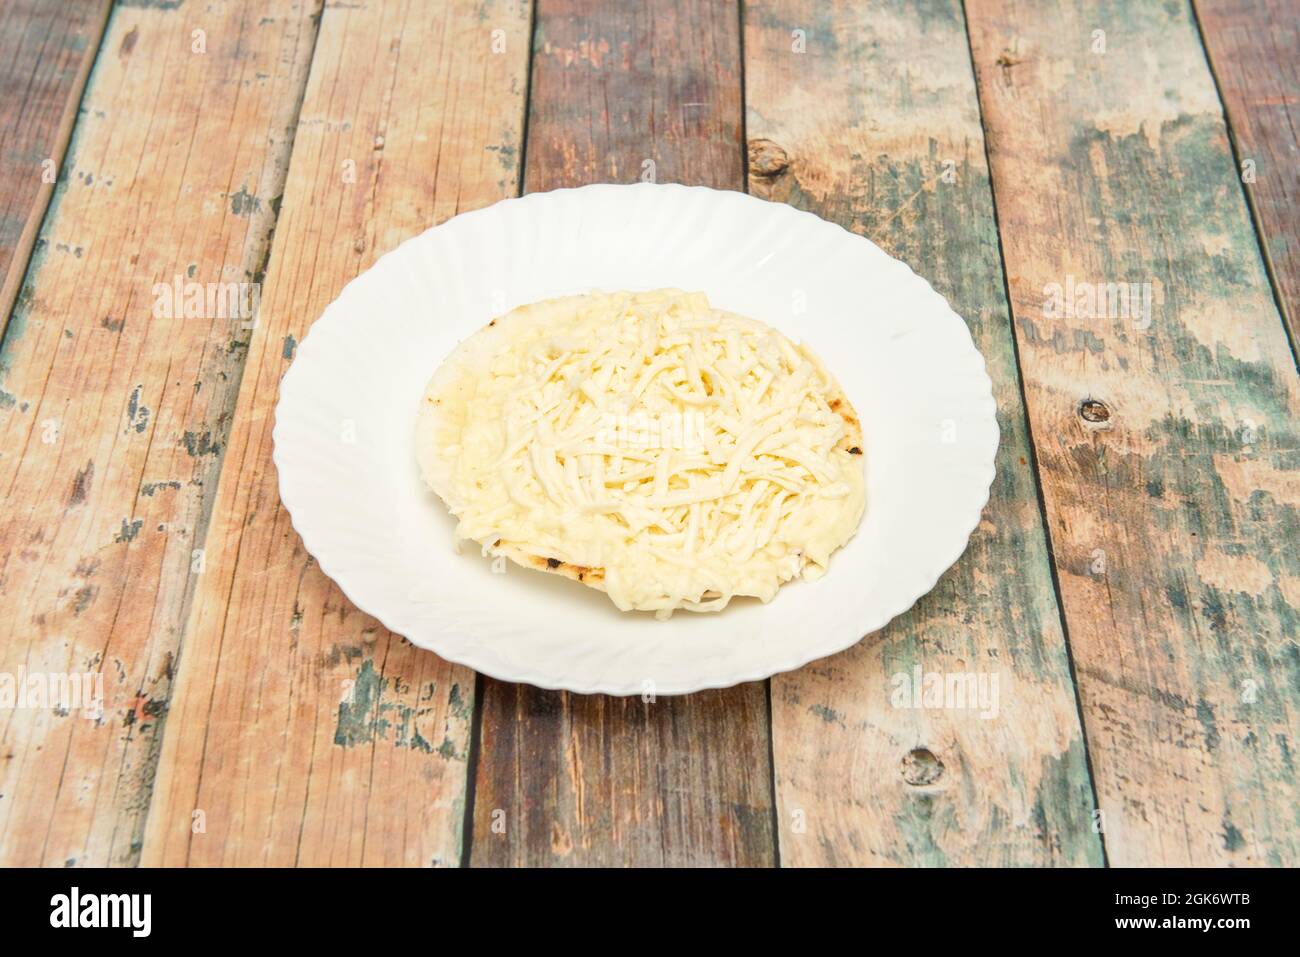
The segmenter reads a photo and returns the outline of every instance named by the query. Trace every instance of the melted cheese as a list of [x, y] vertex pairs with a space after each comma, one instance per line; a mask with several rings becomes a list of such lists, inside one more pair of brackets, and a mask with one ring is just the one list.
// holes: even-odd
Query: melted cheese
[[436, 374], [426, 397], [428, 414], [439, 416], [439, 448], [420, 450], [426, 476], [458, 519], [457, 538], [475, 540], [491, 551], [511, 546], [530, 555], [603, 571], [603, 587], [620, 610], [650, 610], [665, 618], [672, 610], [717, 611], [739, 594], [770, 601], [781, 584], [800, 574], [809, 579], [823, 574], [831, 553], [853, 534], [864, 510], [864, 484], [860, 449], [848, 452], [848, 424], [831, 404], [848, 409], [834, 381], [812, 353], [759, 322], [712, 309], [704, 295], [663, 290], [649, 293], [591, 294], [528, 306], [496, 321], [456, 374]]

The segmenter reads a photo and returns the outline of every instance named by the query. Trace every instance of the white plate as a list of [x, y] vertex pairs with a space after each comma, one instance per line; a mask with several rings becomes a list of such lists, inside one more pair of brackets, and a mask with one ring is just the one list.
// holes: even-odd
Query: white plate
[[[414, 643], [497, 678], [583, 692], [675, 694], [763, 678], [842, 650], [909, 608], [961, 554], [987, 500], [999, 436], [990, 380], [965, 324], [924, 280], [870, 242], [810, 214], [738, 193], [670, 185], [601, 185], [529, 195], [457, 217], [402, 244], [347, 286], [307, 334], [282, 382], [273, 439], [281, 496], [306, 547], [356, 605]], [[508, 564], [499, 574], [473, 545], [455, 553], [450, 515], [418, 477], [412, 438], [418, 402], [430, 374], [459, 341], [509, 308], [561, 295], [664, 287], [705, 292], [714, 306], [759, 319], [812, 346], [843, 386], [864, 423], [867, 506], [862, 525], [819, 582], [790, 582], [769, 605], [740, 598], [719, 614], [676, 613], [669, 621], [618, 612], [604, 594], [565, 579]]]

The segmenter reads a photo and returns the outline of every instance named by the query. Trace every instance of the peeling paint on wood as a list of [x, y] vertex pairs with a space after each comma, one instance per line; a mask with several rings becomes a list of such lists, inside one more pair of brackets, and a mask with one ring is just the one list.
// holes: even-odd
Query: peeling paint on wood
[[1239, 176], [1255, 211], [1260, 239], [1291, 334], [1293, 351], [1300, 345], [1300, 12], [1292, 0], [1196, 0], [1195, 6], [1208, 55], [1225, 105], [1235, 145]]
[[[959, 0], [744, 4], [744, 82], [738, 4], [667, 0], [595, 10], [573, 0], [544, 0], [530, 48], [527, 0], [492, 0], [471, 7], [274, 0], [264, 14], [188, 0], [95, 1], [8, 0], [0, 9], [1, 160], [0, 257], [6, 330], [0, 346], [0, 621], [0, 671], [102, 670], [107, 700], [100, 721], [58, 709], [0, 717], [0, 864], [457, 864], [469, 823], [474, 864], [772, 864], [808, 864], [1098, 864], [1104, 842], [1113, 864], [1297, 864], [1300, 836], [1296, 771], [1300, 648], [1300, 384], [1265, 270], [1293, 321], [1297, 293], [1294, 29], [1278, 0], [1197, 0], [1204, 50], [1188, 3], [968, 1], [970, 51]], [[397, 639], [351, 606], [304, 552], [277, 498], [269, 432], [278, 383], [309, 324], [349, 277], [423, 227], [519, 190], [526, 110], [528, 189], [645, 179], [741, 187], [788, 202], [865, 234], [930, 278], [966, 318], [994, 377], [1003, 441], [990, 505], [965, 557], [909, 614], [848, 652], [772, 682], [775, 805], [763, 685], [654, 701], [571, 696], [485, 680], [475, 808], [465, 808], [475, 677]], [[156, 289], [265, 281], [262, 316], [183, 317], [191, 301], [157, 312]], [[198, 12], [210, 39], [203, 70], [182, 69]], [[943, 677], [971, 674], [974, 708], [947, 707]], [[1088, 749], [1081, 735], [1059, 615], [1066, 618]], [[63, 162], [57, 186], [27, 177], [45, 158]], [[1006, 301], [990, 196], [995, 187], [1010, 304]], [[196, 109], [239, 89], [235, 114]], [[1233, 125], [1233, 156], [1207, 55]]]
[[[1091, 826], [1093, 802], [1079, 721], [1029, 454], [975, 89], [960, 2], [947, 0], [922, 6], [906, 3], [746, 3], [746, 80], [752, 192], [804, 208], [866, 236], [928, 278], [967, 321], [993, 380], [1002, 437], [990, 502], [964, 556], [912, 610], [847, 652], [773, 679], [773, 737], [783, 865], [997, 865], [1100, 864], [1101, 842]], [[955, 681], [964, 697], [931, 699], [927, 688]], [[801, 30], [805, 52], [794, 51]]]
[[[248, 342], [249, 362], [223, 456], [232, 480], [221, 481], [208, 538], [207, 566], [196, 591], [159, 767], [142, 859], [145, 864], [402, 865], [456, 864], [461, 856], [472, 704], [473, 673], [408, 644], [353, 607], [304, 550], [279, 497], [270, 430], [288, 341], [297, 341], [348, 281], [399, 242], [463, 210], [481, 207], [518, 191], [518, 170], [505, 170], [486, 145], [522, 142], [529, 9], [514, 0], [432, 8], [423, 0], [325, 7], [267, 271], [260, 319]], [[190, 819], [194, 808], [205, 810], [206, 831], [194, 834]], [[504, 30], [505, 52], [492, 53], [492, 30]]]
[[[270, 6], [282, 15], [273, 27], [255, 30], [236, 4], [204, 10], [208, 32], [231, 42], [210, 45], [201, 69], [187, 67], [191, 19], [154, 9], [118, 5], [107, 28], [103, 49], [116, 52], [133, 35], [133, 56], [98, 56], [41, 239], [3, 344], [3, 385], [19, 402], [0, 412], [0, 486], [8, 491], [0, 524], [0, 616], [7, 634], [0, 646], [0, 671], [104, 668], [105, 711], [101, 721], [16, 710], [0, 719], [0, 750], [16, 757], [0, 765], [0, 860], [9, 865], [59, 864], [71, 857], [92, 867], [136, 862], [157, 754], [156, 723], [122, 723], [138, 694], [166, 702], [211, 498], [210, 489], [243, 360], [212, 346], [230, 332], [231, 319], [160, 319], [153, 312], [153, 287], [195, 263], [203, 280], [243, 279], [258, 265], [272, 225], [269, 215], [236, 218], [215, 201], [233, 180], [259, 183], [270, 192], [281, 182], [314, 30], [309, 3], [279, 0]], [[264, 87], [240, 93], [238, 113], [194, 105], [218, 102], [243, 73], [255, 67], [274, 77]], [[162, 475], [186, 480], [174, 494], [141, 495], [144, 478]], [[181, 447], [184, 434], [208, 435], [210, 455], [196, 462]], [[105, 316], [122, 317], [116, 330], [101, 325]], [[199, 395], [188, 385], [198, 380], [210, 385]], [[53, 253], [82, 248], [82, 257]]]
[[112, 0], [84, 0], [75, 4], [56, 0], [7, 0], [0, 8], [0, 317], [0, 330], [4, 329], [24, 277], [37, 235], [61, 168], [84, 87], [111, 9]]
[[[1293, 492], [1300, 461], [1300, 381], [1263, 267], [1211, 75], [1187, 4], [1066, 3], [1050, 6], [974, 0], [967, 7], [1026, 394], [1109, 858], [1118, 865], [1294, 865], [1300, 861], [1300, 791], [1292, 755], [1300, 728], [1300, 660], [1295, 582], [1300, 573], [1300, 502]], [[1152, 309], [1135, 313], [1107, 297], [1090, 309], [1061, 308], [1053, 293], [1066, 284], [1150, 284]], [[1103, 428], [1092, 427], [1077, 412], [1089, 397], [1110, 410]]]

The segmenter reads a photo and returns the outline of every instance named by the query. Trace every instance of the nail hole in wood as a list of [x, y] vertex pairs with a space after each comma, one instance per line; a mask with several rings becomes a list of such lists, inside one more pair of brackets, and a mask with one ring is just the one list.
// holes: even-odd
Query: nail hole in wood
[[935, 783], [942, 775], [944, 771], [944, 765], [932, 752], [925, 748], [916, 748], [903, 757], [901, 764], [901, 772], [904, 779], [910, 786], [926, 786]]
[[1090, 398], [1082, 401], [1077, 412], [1087, 422], [1097, 424], [1109, 421], [1111, 414], [1108, 406], [1102, 401]]

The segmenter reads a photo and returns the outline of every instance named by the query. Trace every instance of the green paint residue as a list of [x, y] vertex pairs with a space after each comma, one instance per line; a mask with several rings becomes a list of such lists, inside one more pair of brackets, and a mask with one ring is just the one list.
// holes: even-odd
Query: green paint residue
[[1220, 742], [1220, 737], [1213, 707], [1203, 699], [1199, 699], [1196, 709], [1197, 718], [1202, 727], [1207, 751], [1212, 753], [1217, 749]]
[[334, 740], [337, 745], [348, 747], [371, 742], [374, 736], [376, 708], [382, 691], [383, 680], [374, 669], [372, 660], [366, 659], [355, 679], [349, 696], [339, 705], [338, 718]]
[[[415, 718], [431, 712], [432, 708], [414, 708], [401, 702], [385, 700], [385, 693], [394, 690], [394, 683], [377, 672], [372, 658], [366, 658], [358, 670], [349, 695], [339, 706], [334, 742], [337, 746], [348, 747], [372, 745], [378, 741], [387, 741], [397, 748], [404, 748], [431, 754], [436, 750], [415, 726]], [[447, 759], [464, 760], [465, 756], [456, 752], [453, 742], [446, 738], [435, 752]]]
[[1226, 816], [1223, 821], [1224, 833], [1224, 843], [1225, 849], [1232, 851], [1236, 851], [1245, 846], [1245, 840], [1242, 834]]
[[[472, 716], [472, 709], [469, 704], [464, 698], [458, 683], [453, 683], [449, 693], [449, 709], [452, 716], [459, 719], [469, 720]], [[431, 695], [435, 688], [431, 683], [429, 691]]]
[[808, 709], [814, 714], [826, 722], [843, 724], [843, 717], [840, 713], [829, 707], [823, 704], [814, 704]]
[[1087, 770], [1086, 753], [1081, 735], [1073, 738], [1067, 750], [1059, 755], [1042, 757], [1039, 767], [1040, 773], [1034, 811], [1042, 829], [1037, 836], [1050, 850], [1053, 859], [1067, 866], [1103, 866], [1102, 844], [1105, 820], [1097, 816]]
[[232, 214], [239, 216], [250, 215], [261, 210], [261, 201], [254, 195], [248, 192], [245, 186], [230, 196]]
[[198, 457], [208, 455], [219, 455], [221, 448], [219, 441], [213, 441], [212, 433], [208, 430], [200, 434], [192, 431], [185, 431], [182, 437], [182, 442], [188, 454], [192, 457]]

